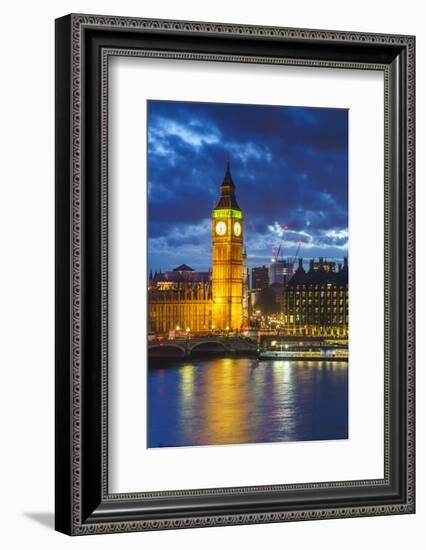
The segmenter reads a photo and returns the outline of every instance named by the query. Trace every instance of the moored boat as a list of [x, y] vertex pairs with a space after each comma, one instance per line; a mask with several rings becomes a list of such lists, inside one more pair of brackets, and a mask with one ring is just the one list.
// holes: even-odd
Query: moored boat
[[260, 359], [274, 359], [298, 361], [304, 361], [308, 360], [315, 361], [348, 361], [348, 347], [322, 347], [310, 348], [301, 346], [283, 349], [268, 349], [260, 351], [258, 355]]

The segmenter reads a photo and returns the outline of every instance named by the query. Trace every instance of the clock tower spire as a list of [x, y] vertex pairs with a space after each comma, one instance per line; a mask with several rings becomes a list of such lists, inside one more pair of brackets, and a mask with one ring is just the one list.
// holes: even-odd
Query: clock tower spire
[[236, 198], [235, 185], [232, 178], [229, 159], [228, 158], [224, 178], [220, 187], [220, 194], [219, 199], [212, 213], [212, 248], [213, 252], [212, 263], [212, 327], [219, 330], [238, 330], [242, 327], [243, 315], [243, 215]]

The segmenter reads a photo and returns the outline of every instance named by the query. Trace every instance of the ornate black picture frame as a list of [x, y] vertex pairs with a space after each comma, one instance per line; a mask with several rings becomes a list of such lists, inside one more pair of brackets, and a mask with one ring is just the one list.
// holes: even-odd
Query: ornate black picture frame
[[[319, 519], [414, 513], [414, 288], [415, 38], [407, 36], [145, 19], [73, 14], [56, 20], [56, 530], [74, 535]], [[146, 493], [112, 494], [108, 491], [107, 445], [108, 365], [107, 195], [108, 191], [107, 148], [108, 101], [107, 90], [108, 58], [115, 55], [159, 58], [238, 62], [377, 70], [384, 72], [385, 164], [384, 200], [385, 214], [385, 292], [384, 479], [305, 484], [239, 487]]]

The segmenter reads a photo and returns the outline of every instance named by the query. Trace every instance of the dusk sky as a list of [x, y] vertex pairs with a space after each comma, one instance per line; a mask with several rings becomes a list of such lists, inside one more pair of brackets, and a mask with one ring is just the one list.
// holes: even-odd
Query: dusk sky
[[321, 256], [330, 260], [340, 260], [348, 254], [348, 110], [332, 109], [156, 101], [149, 100], [148, 105], [148, 269], [169, 271], [183, 262], [198, 270], [206, 271], [211, 265], [211, 212], [218, 198], [228, 156], [238, 202], [243, 212], [245, 227], [244, 239], [250, 267], [270, 263], [273, 248], [278, 248], [284, 226], [288, 226], [283, 243], [283, 257], [294, 257], [299, 240], [302, 244], [300, 254], [306, 261]]

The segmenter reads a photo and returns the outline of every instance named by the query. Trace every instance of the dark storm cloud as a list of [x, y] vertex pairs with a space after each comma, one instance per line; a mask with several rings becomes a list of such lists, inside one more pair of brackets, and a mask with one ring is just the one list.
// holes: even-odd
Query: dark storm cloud
[[284, 254], [292, 256], [301, 241], [304, 256], [343, 257], [347, 252], [348, 119], [346, 110], [310, 108], [148, 101], [148, 128], [149, 262], [152, 269], [171, 269], [175, 264], [184, 262], [198, 269], [207, 269], [210, 263], [210, 217], [223, 177], [226, 160], [229, 156], [239, 204], [243, 210], [246, 223], [245, 240], [251, 264], [269, 261], [272, 248], [280, 242], [283, 224], [288, 226], [284, 241]]

